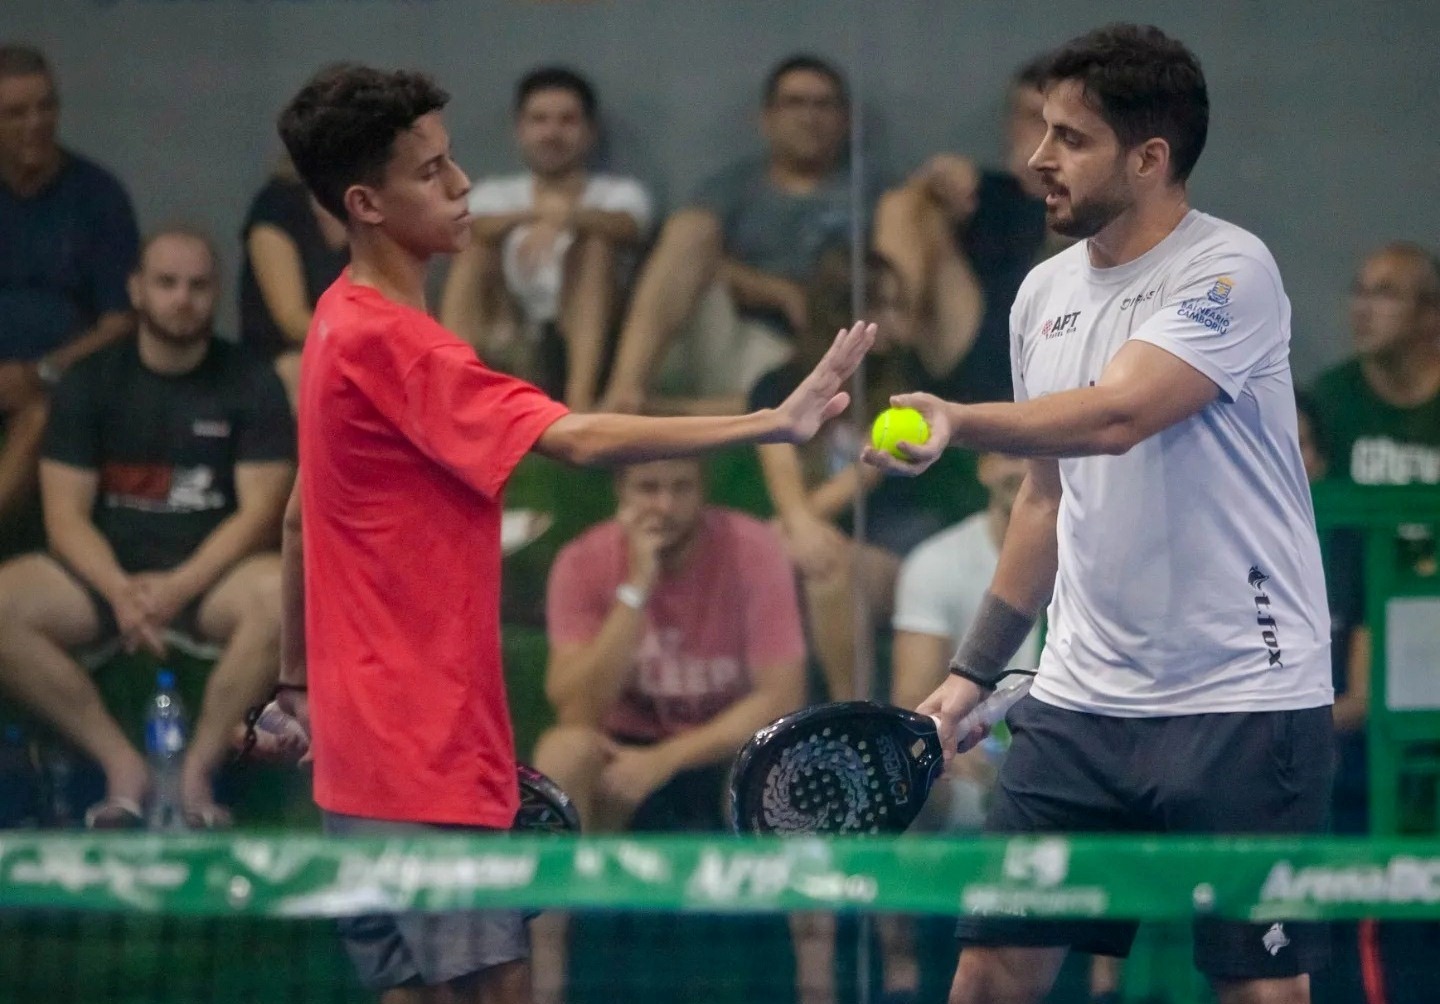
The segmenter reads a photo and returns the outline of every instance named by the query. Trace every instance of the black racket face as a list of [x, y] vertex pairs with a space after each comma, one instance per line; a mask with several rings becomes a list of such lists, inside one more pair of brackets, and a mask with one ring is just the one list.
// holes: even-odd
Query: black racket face
[[516, 764], [520, 795], [520, 805], [511, 831], [535, 833], [579, 833], [581, 828], [579, 816], [569, 796], [556, 784], [542, 773], [524, 764]]
[[816, 707], [782, 718], [757, 734], [740, 753], [733, 768], [730, 788], [732, 825], [739, 833], [822, 834], [895, 833], [906, 829], [921, 809], [932, 783], [943, 767], [943, 758], [933, 720], [908, 711], [867, 702], [840, 702]]

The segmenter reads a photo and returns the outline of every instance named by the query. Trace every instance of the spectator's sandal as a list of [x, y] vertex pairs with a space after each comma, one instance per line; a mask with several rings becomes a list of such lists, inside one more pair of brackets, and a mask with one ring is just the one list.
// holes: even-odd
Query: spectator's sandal
[[98, 830], [130, 830], [143, 828], [145, 823], [143, 810], [140, 804], [132, 799], [124, 797], [108, 797], [94, 804], [85, 812], [84, 822], [87, 829]]

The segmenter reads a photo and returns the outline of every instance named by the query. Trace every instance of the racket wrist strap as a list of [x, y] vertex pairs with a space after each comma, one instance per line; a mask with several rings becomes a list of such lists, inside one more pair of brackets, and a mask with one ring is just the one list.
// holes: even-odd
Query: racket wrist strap
[[1033, 629], [1035, 617], [1026, 615], [988, 591], [984, 596], [977, 616], [949, 662], [949, 672], [969, 680], [986, 689], [994, 689], [1007, 670], [1008, 664]]

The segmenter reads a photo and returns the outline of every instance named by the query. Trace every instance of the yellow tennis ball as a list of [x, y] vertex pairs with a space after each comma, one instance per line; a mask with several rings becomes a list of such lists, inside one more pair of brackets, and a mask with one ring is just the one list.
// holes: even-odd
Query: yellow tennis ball
[[921, 413], [917, 409], [892, 407], [878, 414], [872, 426], [872, 443], [876, 449], [885, 451], [902, 460], [907, 459], [897, 447], [902, 442], [918, 445], [925, 443], [929, 438], [930, 430]]

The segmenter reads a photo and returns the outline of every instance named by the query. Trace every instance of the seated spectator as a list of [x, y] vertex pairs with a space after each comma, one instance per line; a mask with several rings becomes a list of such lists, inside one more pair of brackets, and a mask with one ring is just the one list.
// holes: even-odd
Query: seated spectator
[[125, 289], [126, 277], [134, 265], [138, 240], [131, 202], [120, 182], [102, 167], [60, 146], [57, 141], [59, 102], [55, 80], [42, 53], [24, 45], [0, 45], [0, 252], [0, 441], [0, 526], [31, 503], [48, 394], [68, 367], [127, 333], [133, 324]]
[[634, 253], [651, 226], [651, 196], [632, 178], [590, 171], [588, 164], [599, 136], [599, 108], [592, 84], [571, 69], [546, 66], [524, 75], [517, 88], [514, 108], [516, 142], [527, 170], [519, 174], [480, 179], [469, 192], [475, 242], [453, 260], [442, 299], [441, 323], [474, 346], [488, 364], [534, 381], [574, 409], [590, 409], [599, 393], [601, 369], [623, 282], [633, 267]]
[[344, 226], [313, 200], [286, 157], [251, 203], [242, 230], [243, 251], [239, 289], [240, 340], [251, 349], [274, 362], [293, 407], [298, 389], [301, 350], [317, 299], [340, 274], [349, 259]]
[[[856, 463], [862, 444], [852, 421], [833, 422], [805, 447], [777, 444], [757, 447], [765, 482], [786, 547], [800, 574], [806, 602], [812, 642], [832, 700], [854, 697], [855, 589], [857, 582], [871, 612], [880, 620], [888, 619], [902, 556], [945, 523], [924, 500], [924, 486], [912, 479], [884, 478], [878, 470]], [[911, 348], [914, 326], [908, 298], [894, 267], [884, 257], [870, 255], [867, 262], [865, 315], [878, 323], [877, 341], [867, 360], [865, 414], [874, 415], [888, 406], [889, 397], [926, 380]], [[761, 377], [750, 394], [750, 408], [775, 407], [791, 393], [852, 312], [849, 252], [837, 248], [824, 252], [809, 290], [808, 323], [791, 361]], [[850, 537], [852, 508], [858, 488], [867, 495], [866, 542], [857, 545]]]
[[921, 328], [915, 343], [929, 373], [944, 377], [935, 391], [947, 399], [968, 402], [1012, 399], [1008, 313], [1023, 279], [1039, 257], [1048, 254], [1042, 183], [1027, 162], [1043, 137], [1043, 62], [1035, 60], [1020, 69], [1012, 80], [1008, 100], [1006, 169], [983, 170], [967, 157], [946, 153], [935, 155], [901, 187], [884, 194], [876, 213], [875, 247], [895, 264], [906, 287], [914, 292]]
[[96, 828], [138, 824], [150, 783], [145, 759], [128, 741], [72, 652], [115, 639], [128, 651], [147, 650], [163, 658], [170, 630], [222, 644], [182, 767], [181, 805], [191, 826], [223, 825], [227, 815], [213, 800], [211, 780], [248, 708], [263, 701], [278, 677], [279, 559], [273, 551], [294, 472], [294, 429], [279, 380], [269, 366], [214, 336], [212, 324], [217, 288], [215, 255], [208, 240], [190, 231], [170, 228], [147, 241], [128, 290], [139, 321], [138, 338], [109, 347], [71, 370], [55, 393], [41, 467], [41, 489], [51, 553], [22, 556], [0, 567], [0, 685], [55, 726], [61, 735], [94, 758], [105, 773], [107, 796], [86, 815]]
[[1349, 313], [1355, 356], [1322, 374], [1310, 390], [1316, 419], [1328, 439], [1331, 461], [1330, 475], [1362, 485], [1440, 484], [1440, 258], [1418, 245], [1398, 241], [1382, 248], [1365, 259], [1353, 283]]
[[[559, 722], [537, 742], [534, 764], [569, 792], [587, 830], [722, 831], [724, 789], [730, 760], [757, 729], [801, 705], [804, 691], [804, 642], [792, 573], [779, 539], [768, 526], [744, 514], [706, 505], [700, 461], [670, 460], [633, 465], [617, 473], [618, 515], [570, 543], [557, 558], [549, 580], [547, 608], [550, 659], [545, 686]], [[537, 987], [537, 1000], [553, 999], [565, 984], [565, 918], [551, 913], [534, 922], [536, 979], [555, 983]]]
[[[849, 96], [842, 74], [826, 61], [803, 55], [785, 59], [767, 76], [760, 126], [769, 148], [765, 156], [736, 163], [709, 179], [664, 225], [653, 253], [640, 274], [601, 410], [637, 411], [656, 390], [665, 397], [708, 401], [708, 410], [729, 410], [745, 397], [757, 378], [790, 358], [795, 336], [806, 329], [805, 290], [823, 248], [847, 241], [853, 215], [869, 208], [851, 206], [849, 171], [844, 158], [849, 119]], [[664, 359], [658, 382], [654, 370]]]

